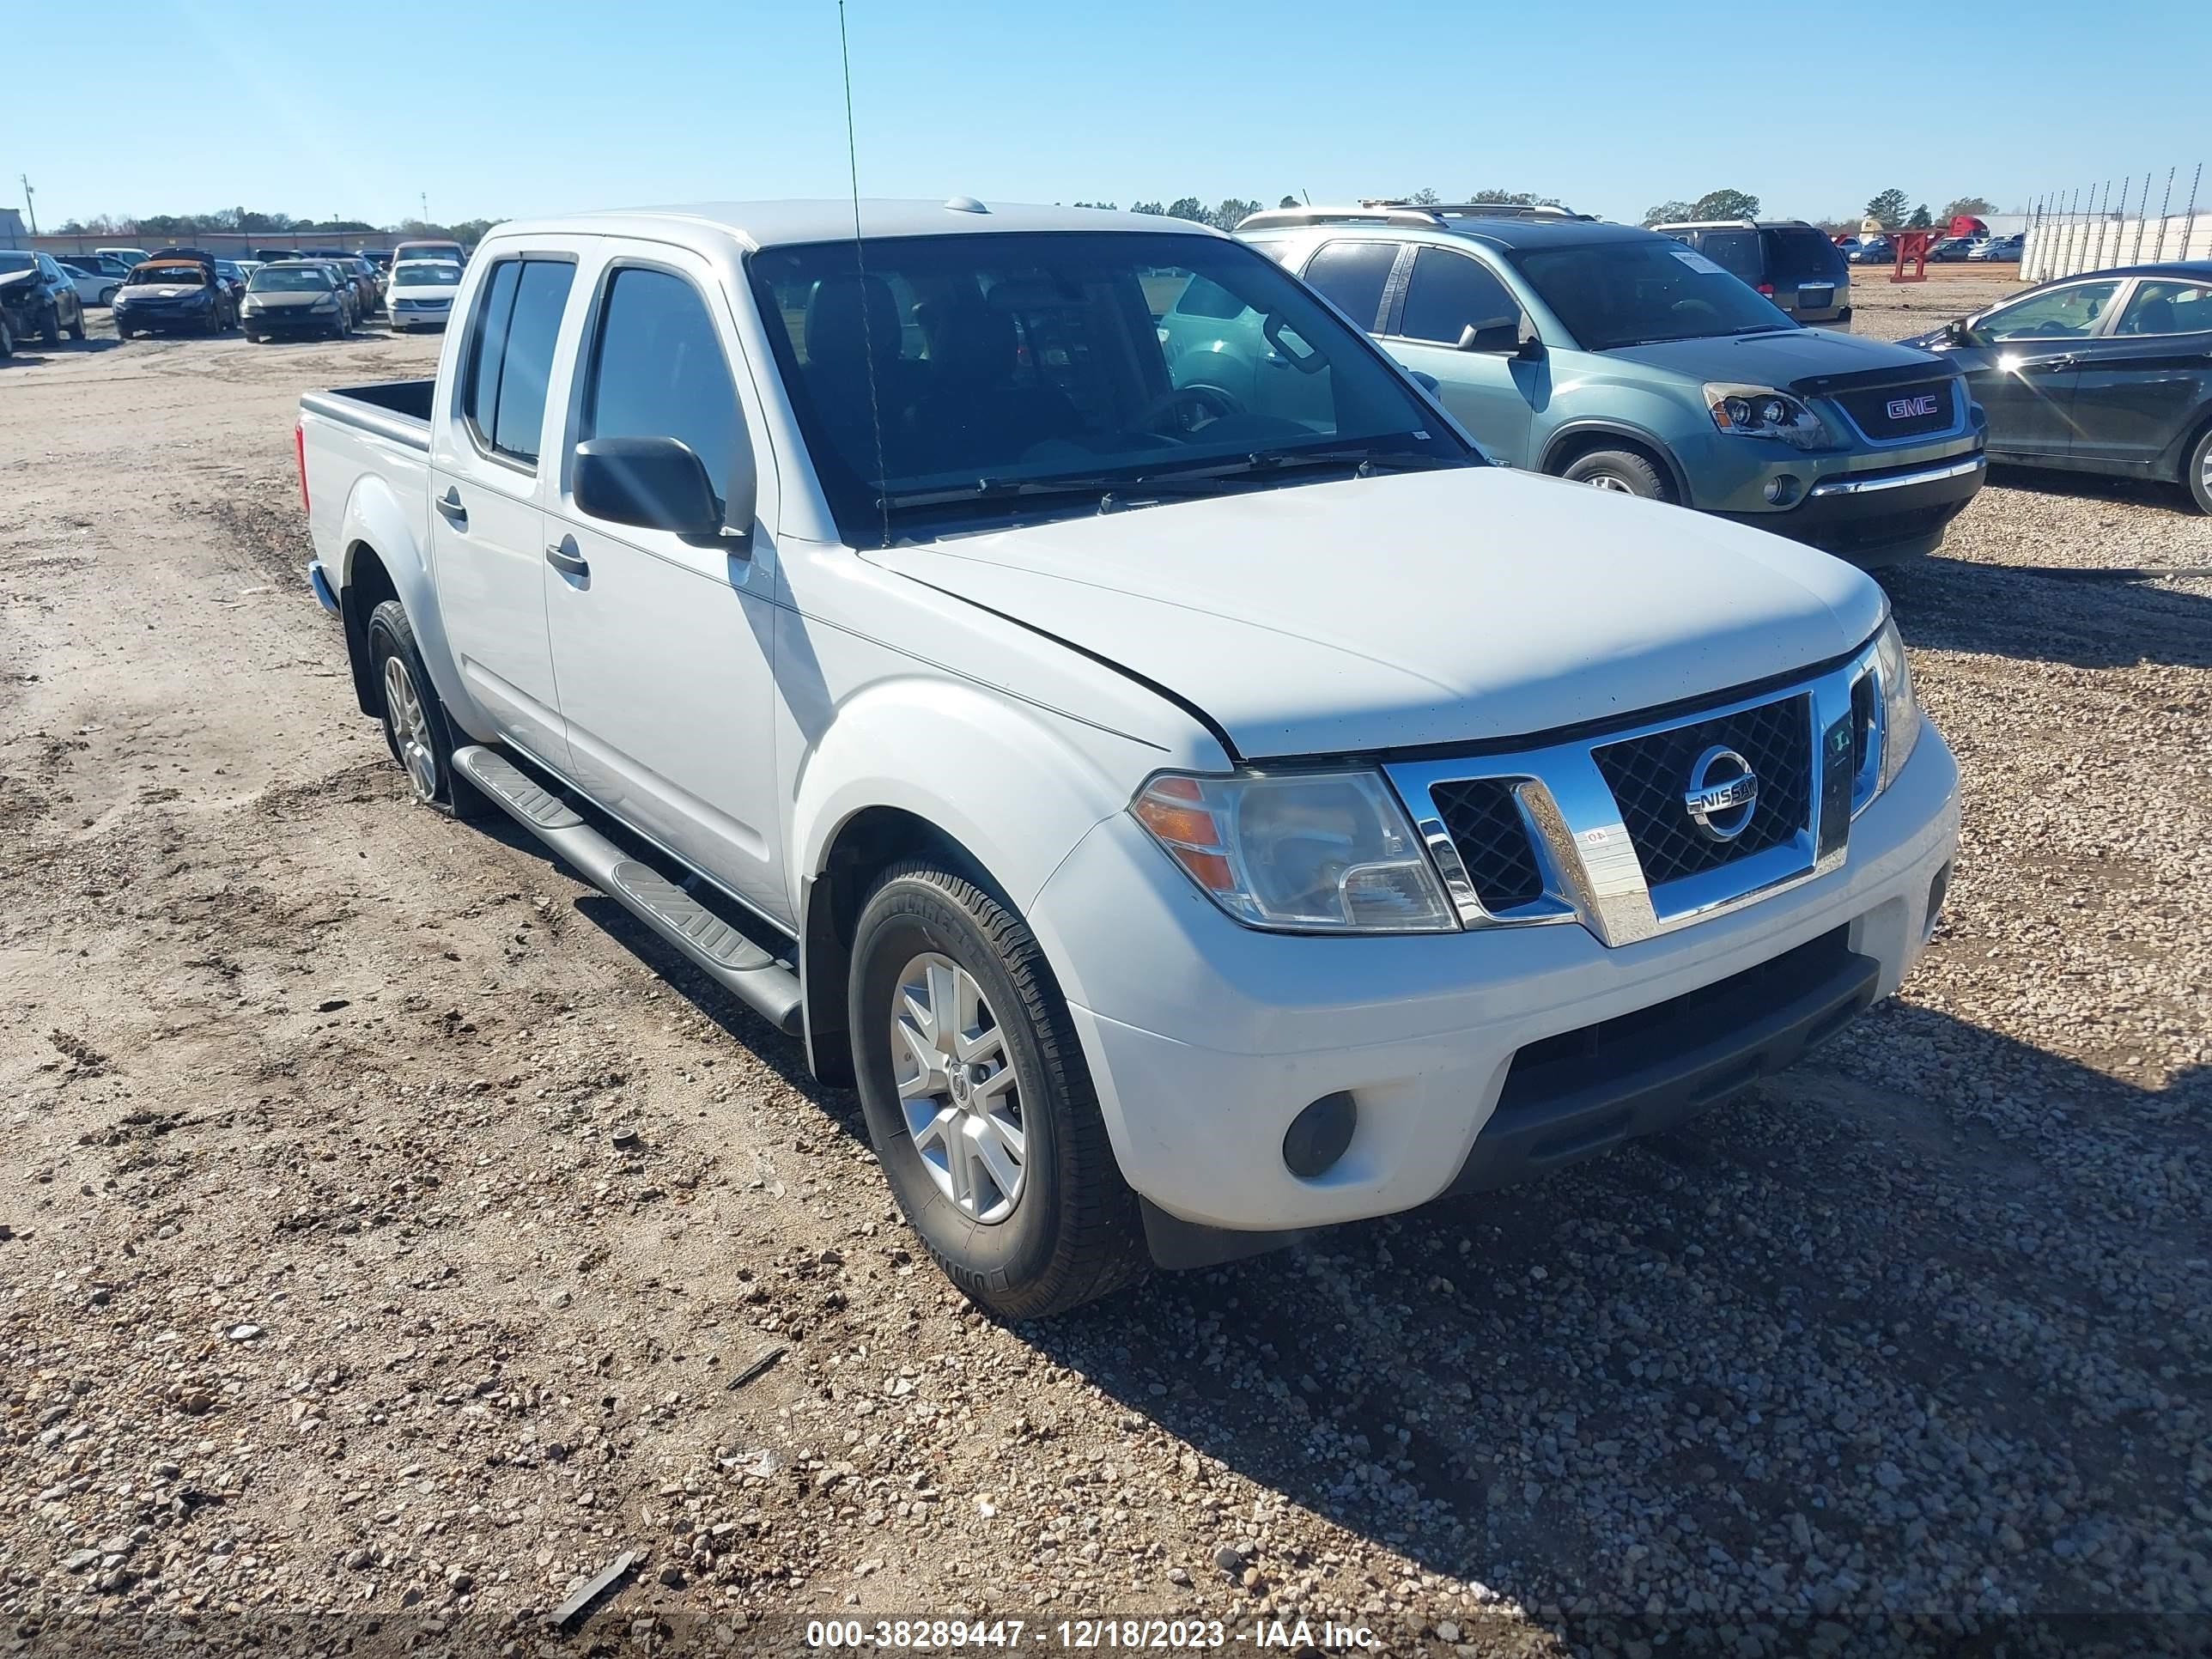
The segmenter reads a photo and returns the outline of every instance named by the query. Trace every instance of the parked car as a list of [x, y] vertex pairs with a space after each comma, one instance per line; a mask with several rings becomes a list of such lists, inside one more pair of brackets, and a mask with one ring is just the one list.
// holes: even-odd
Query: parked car
[[146, 250], [132, 247], [111, 246], [97, 248], [94, 252], [102, 257], [113, 259], [125, 267], [125, 272], [145, 262], [152, 257]]
[[356, 320], [364, 320], [374, 314], [381, 306], [382, 287], [374, 266], [358, 255], [319, 253], [311, 256], [324, 261], [337, 271], [352, 290]]
[[[356, 691], [422, 802], [458, 814], [496, 805], [806, 1054], [818, 1077], [854, 1080], [885, 1179], [922, 1243], [969, 1297], [1002, 1317], [1048, 1315], [1117, 1287], [1153, 1260], [1190, 1267], [1288, 1243], [1296, 1233], [1532, 1176], [1679, 1118], [1790, 1062], [1899, 984], [1934, 927], [1957, 841], [1957, 768], [1920, 713], [1881, 589], [1850, 566], [1745, 527], [1492, 468], [1402, 370], [1281, 267], [1208, 228], [1100, 210], [992, 206], [872, 203], [858, 244], [848, 200], [629, 212], [500, 226], [466, 270], [438, 378], [307, 395], [297, 433], [318, 597], [342, 617]], [[1255, 313], [1286, 357], [1239, 407], [1175, 384], [1146, 295], [1180, 283]]]
[[1849, 264], [1869, 264], [1893, 263], [1895, 257], [1895, 244], [1887, 235], [1856, 238], [1840, 246]]
[[469, 255], [459, 242], [449, 240], [428, 239], [404, 240], [398, 244], [392, 251], [392, 260], [394, 266], [404, 261], [426, 259], [447, 261], [465, 266]]
[[315, 334], [340, 338], [352, 332], [354, 320], [351, 293], [343, 278], [325, 262], [286, 261], [262, 264], [250, 281], [244, 304], [242, 323], [246, 339], [255, 343], [287, 335]]
[[[1237, 232], [1313, 284], [1409, 368], [1437, 381], [1436, 396], [1495, 461], [1740, 519], [1874, 568], [1929, 552], [1984, 479], [1979, 422], [1957, 375], [1924, 352], [1796, 324], [1711, 259], [1665, 234], [1608, 223], [1464, 219], [1425, 225], [1346, 210], [1304, 208], [1255, 214]], [[1158, 319], [1179, 388], [1248, 406], [1270, 382], [1269, 400], [1321, 392], [1311, 380], [1285, 373], [1285, 351], [1261, 331], [1264, 318], [1193, 283]]]
[[348, 333], [356, 327], [365, 316], [362, 291], [357, 276], [350, 268], [337, 261], [327, 259], [313, 260], [327, 271], [342, 292], [342, 302]]
[[84, 337], [83, 302], [74, 283], [49, 254], [30, 251], [0, 249], [0, 325], [8, 337], [0, 343], [11, 352], [14, 345], [37, 335], [48, 346], [58, 345], [64, 333], [80, 342]]
[[127, 276], [132, 266], [111, 255], [94, 253], [73, 253], [55, 256], [59, 263], [91, 274], [120, 279]]
[[2035, 287], [1913, 341], [1960, 368], [1987, 414], [1990, 459], [2046, 467], [2180, 483], [2202, 512], [2212, 513], [2212, 260], [2154, 263], [2069, 277]]
[[151, 258], [152, 263], [169, 263], [186, 259], [204, 265], [214, 273], [216, 288], [229, 320], [226, 326], [235, 324], [244, 295], [244, 281], [234, 263], [220, 259], [209, 250], [181, 246], [159, 249]]
[[249, 284], [252, 274], [262, 267], [266, 262], [257, 259], [242, 259], [236, 262], [237, 267], [241, 275]]
[[110, 305], [124, 278], [108, 275], [96, 270], [88, 270], [71, 260], [58, 260], [57, 264], [64, 277], [71, 283], [80, 300], [88, 304]]
[[1953, 235], [1941, 238], [1929, 247], [1928, 257], [1930, 262], [1943, 263], [1961, 261], [1971, 257], [1972, 252], [1984, 239], [1966, 235]]
[[1969, 261], [2004, 263], [2017, 262], [2024, 254], [2025, 234], [2014, 234], [2003, 236], [1987, 239], [1966, 253], [1966, 257]]
[[1824, 233], [1804, 221], [1740, 221], [1686, 222], [1654, 226], [1656, 230], [1686, 243], [1773, 301], [1776, 306], [1802, 324], [1848, 329], [1851, 316], [1850, 279], [1846, 261]]
[[127, 341], [140, 332], [192, 331], [211, 335], [235, 325], [234, 297], [216, 270], [214, 260], [178, 257], [152, 259], [135, 269], [112, 303], [111, 314], [118, 337]]
[[444, 328], [461, 278], [462, 266], [447, 260], [410, 259], [395, 264], [386, 299], [386, 310], [394, 331], [404, 331], [419, 327]]

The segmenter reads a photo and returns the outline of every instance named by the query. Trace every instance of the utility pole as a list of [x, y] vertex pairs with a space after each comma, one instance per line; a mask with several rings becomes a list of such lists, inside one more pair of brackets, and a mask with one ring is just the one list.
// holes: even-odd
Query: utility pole
[[428, 224], [427, 206], [427, 192], [418, 192], [418, 201], [422, 220], [426, 226]]
[[22, 187], [27, 213], [30, 222], [30, 233], [35, 238], [39, 234], [33, 204], [34, 191], [28, 182], [27, 174], [18, 174]]

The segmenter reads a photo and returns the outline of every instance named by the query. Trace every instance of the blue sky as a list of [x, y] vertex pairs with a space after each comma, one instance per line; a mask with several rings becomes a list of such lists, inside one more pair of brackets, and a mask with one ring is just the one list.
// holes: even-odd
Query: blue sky
[[[2009, 210], [2039, 191], [2180, 164], [2181, 185], [2212, 145], [2202, 78], [2212, 58], [2212, 11], [2197, 0], [2143, 0], [2113, 29], [2056, 0], [1854, 0], [1839, 7], [1547, 1], [1511, 7], [1434, 0], [909, 3], [849, 0], [863, 193], [1054, 201], [1355, 196], [1433, 187], [1448, 196], [1487, 185], [1540, 191], [1609, 217], [1726, 185], [1755, 192], [1773, 214], [1851, 213], [1890, 185], [1935, 206], [1972, 191]], [[847, 163], [836, 0], [107, 0], [60, 30], [61, 51], [16, 53], [0, 109], [0, 198], [21, 204], [14, 174], [29, 173], [43, 228], [71, 216], [248, 206], [389, 223], [427, 204], [436, 220], [708, 198], [843, 193]], [[183, 136], [203, 109], [219, 123], [211, 146]]]

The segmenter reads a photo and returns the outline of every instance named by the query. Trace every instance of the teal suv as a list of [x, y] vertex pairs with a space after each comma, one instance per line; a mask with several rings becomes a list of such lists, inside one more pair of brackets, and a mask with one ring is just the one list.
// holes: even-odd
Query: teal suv
[[[1925, 351], [1800, 325], [1713, 260], [1670, 236], [1562, 213], [1390, 205], [1259, 213], [1237, 232], [1310, 283], [1412, 370], [1495, 461], [1603, 488], [1662, 499], [1769, 529], [1871, 568], [1929, 553], [1984, 479], [1984, 418], [1955, 368]], [[1199, 388], [1212, 407], [1296, 417], [1306, 377], [1296, 352], [1263, 333], [1262, 319], [1193, 283], [1155, 319], [1179, 388]]]

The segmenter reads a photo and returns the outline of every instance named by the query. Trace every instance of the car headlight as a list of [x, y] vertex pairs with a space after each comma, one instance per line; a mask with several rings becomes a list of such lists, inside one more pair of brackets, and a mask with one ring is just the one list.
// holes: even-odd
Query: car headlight
[[336, 294], [327, 294], [314, 301], [307, 308], [312, 311], [331, 310], [337, 309], [339, 302]]
[[1796, 397], [1773, 388], [1742, 383], [1705, 383], [1702, 392], [1715, 424], [1720, 431], [1741, 436], [1777, 439], [1804, 450], [1825, 447], [1833, 441], [1820, 416]]
[[1131, 812], [1193, 881], [1231, 917], [1255, 928], [1300, 933], [1389, 933], [1452, 931], [1458, 922], [1422, 846], [1390, 787], [1378, 772], [1357, 770], [1209, 776], [1164, 773], [1153, 777], [1133, 800]]
[[1886, 619], [1875, 641], [1876, 665], [1883, 707], [1883, 742], [1876, 793], [1886, 789], [1905, 764], [1920, 735], [1923, 721], [1911, 683], [1911, 672], [1900, 633], [1893, 617]]

